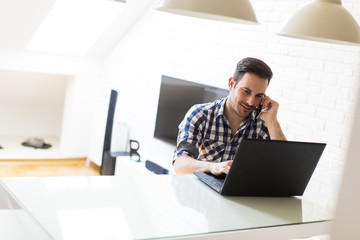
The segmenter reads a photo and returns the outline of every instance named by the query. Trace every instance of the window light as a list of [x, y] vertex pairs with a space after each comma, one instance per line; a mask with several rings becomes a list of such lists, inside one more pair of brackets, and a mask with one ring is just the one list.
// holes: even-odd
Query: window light
[[49, 13], [34, 35], [27, 47], [28, 51], [29, 50], [62, 54], [81, 55], [86, 53], [106, 29], [115, 19], [121, 11], [123, 9], [124, 3], [106, 0], [57, 0]]

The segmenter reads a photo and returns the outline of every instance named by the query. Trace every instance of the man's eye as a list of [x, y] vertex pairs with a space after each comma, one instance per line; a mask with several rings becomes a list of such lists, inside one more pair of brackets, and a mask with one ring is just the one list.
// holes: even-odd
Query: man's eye
[[248, 90], [244, 90], [242, 91], [246, 94], [250, 94], [252, 92]]

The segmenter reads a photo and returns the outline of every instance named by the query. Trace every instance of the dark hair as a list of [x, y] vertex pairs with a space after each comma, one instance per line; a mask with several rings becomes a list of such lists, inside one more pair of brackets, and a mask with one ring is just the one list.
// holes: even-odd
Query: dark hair
[[256, 75], [261, 78], [268, 79], [268, 85], [273, 75], [273, 74], [270, 68], [266, 63], [261, 60], [255, 58], [247, 57], [238, 62], [235, 73], [234, 73], [233, 77], [237, 85], [238, 81], [239, 82], [246, 72], [254, 73]]

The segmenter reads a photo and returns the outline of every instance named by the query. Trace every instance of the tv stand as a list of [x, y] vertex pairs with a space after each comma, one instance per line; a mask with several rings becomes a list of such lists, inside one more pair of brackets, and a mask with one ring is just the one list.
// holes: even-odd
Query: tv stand
[[[116, 163], [117, 159], [119, 160], [122, 159], [117, 157], [127, 157], [126, 160], [128, 162], [132, 162], [130, 159], [130, 152], [112, 152], [108, 151], [104, 153], [104, 156], [102, 165], [100, 169], [100, 175], [115, 175]], [[149, 160], [144, 161], [146, 162], [139, 162], [135, 164], [143, 163], [138, 166], [141, 166], [145, 171], [145, 169], [155, 174], [169, 174], [169, 170]]]

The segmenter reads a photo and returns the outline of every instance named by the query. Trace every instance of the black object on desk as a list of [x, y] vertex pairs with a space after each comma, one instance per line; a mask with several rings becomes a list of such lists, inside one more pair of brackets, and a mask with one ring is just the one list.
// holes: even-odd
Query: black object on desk
[[168, 169], [165, 168], [149, 160], [146, 160], [145, 163], [145, 167], [150, 171], [156, 174], [167, 174], [169, 173]]
[[[308, 184], [326, 145], [325, 143], [302, 142], [273, 140], [249, 139], [245, 139], [241, 141], [229, 172], [224, 179], [202, 172], [193, 172], [199, 179], [222, 195], [233, 196], [262, 196], [281, 197], [302, 196]], [[213, 182], [221, 182], [218, 186]]]

